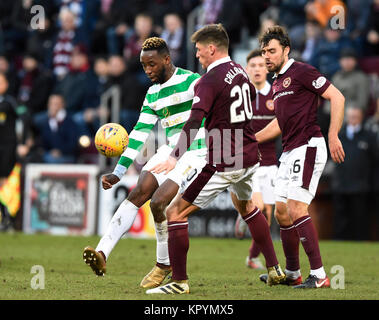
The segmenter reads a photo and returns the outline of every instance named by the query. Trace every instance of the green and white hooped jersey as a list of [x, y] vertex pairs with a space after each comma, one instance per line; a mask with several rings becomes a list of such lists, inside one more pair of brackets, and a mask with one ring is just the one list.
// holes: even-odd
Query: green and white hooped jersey
[[[113, 173], [120, 178], [124, 175], [126, 171], [136, 158], [143, 147], [151, 131], [154, 127], [157, 121], [160, 120], [162, 128], [165, 129], [169, 147], [174, 148], [179, 138], [181, 130], [189, 118], [191, 112], [192, 102], [194, 95], [194, 87], [200, 77], [199, 74], [180, 68], [176, 68], [175, 72], [169, 80], [162, 84], [155, 84], [150, 87], [146, 94], [138, 121], [129, 135], [129, 145], [121, 156]], [[207, 150], [205, 142], [204, 119], [195, 139], [188, 150], [192, 153], [201, 157], [205, 157]]]

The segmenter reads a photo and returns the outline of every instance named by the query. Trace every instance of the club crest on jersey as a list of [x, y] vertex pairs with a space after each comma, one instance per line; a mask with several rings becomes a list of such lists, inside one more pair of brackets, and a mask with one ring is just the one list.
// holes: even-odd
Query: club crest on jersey
[[313, 87], [317, 89], [321, 88], [326, 82], [326, 78], [322, 76], [320, 76], [317, 80], [313, 80], [312, 83]]
[[291, 83], [291, 79], [292, 78], [288, 77], [284, 79], [283, 82], [283, 87], [285, 88], [289, 87], [289, 86]]
[[163, 109], [162, 112], [165, 118], [169, 117], [170, 115], [170, 113], [167, 107]]
[[268, 110], [273, 111], [274, 109], [274, 101], [271, 99], [270, 99], [266, 101], [266, 106]]

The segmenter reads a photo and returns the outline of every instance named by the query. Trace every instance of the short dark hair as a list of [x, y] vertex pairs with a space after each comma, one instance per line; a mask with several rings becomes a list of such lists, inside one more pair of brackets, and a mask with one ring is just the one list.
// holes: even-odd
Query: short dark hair
[[267, 46], [270, 41], [274, 39], [278, 40], [280, 44], [283, 48], [287, 47], [291, 48], [291, 44], [290, 39], [286, 30], [284, 27], [277, 25], [267, 29], [261, 36], [259, 39], [259, 41], [261, 48]]
[[164, 39], [157, 37], [151, 37], [147, 39], [146, 39], [142, 45], [142, 50], [145, 51], [151, 51], [156, 50], [159, 54], [164, 55], [170, 55], [168, 47]]
[[248, 63], [250, 59], [260, 56], [258, 57], [262, 57], [262, 51], [259, 49], [255, 49], [253, 50], [248, 54], [246, 58], [246, 62]]
[[229, 46], [229, 37], [226, 30], [221, 23], [217, 24], [213, 24], [207, 25], [196, 31], [191, 37], [191, 41], [194, 43], [214, 44], [216, 47], [223, 48], [228, 50]]

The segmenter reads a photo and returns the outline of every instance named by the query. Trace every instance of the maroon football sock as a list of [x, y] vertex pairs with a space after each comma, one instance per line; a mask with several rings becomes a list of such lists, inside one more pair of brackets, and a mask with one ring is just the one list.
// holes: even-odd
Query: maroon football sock
[[323, 266], [318, 242], [318, 238], [317, 233], [310, 216], [306, 215], [294, 221], [294, 225], [299, 235], [300, 240], [309, 260], [311, 269], [314, 270], [319, 268]]
[[247, 215], [243, 217], [249, 228], [251, 234], [254, 240], [260, 249], [265, 258], [267, 268], [278, 264], [272, 241], [268, 224], [266, 219], [259, 209], [255, 208], [252, 212]]
[[280, 236], [282, 243], [283, 250], [286, 258], [286, 269], [292, 271], [296, 271], [300, 269], [299, 254], [299, 242], [300, 242], [298, 233], [293, 224], [289, 226], [280, 226]]
[[186, 271], [187, 255], [189, 247], [188, 221], [172, 221], [168, 223], [168, 247], [170, 263], [172, 268], [172, 280], [184, 280], [188, 279]]
[[256, 242], [257, 241], [252, 240], [252, 242], [251, 246], [249, 250], [249, 259], [256, 258], [258, 257], [261, 251], [259, 247]]

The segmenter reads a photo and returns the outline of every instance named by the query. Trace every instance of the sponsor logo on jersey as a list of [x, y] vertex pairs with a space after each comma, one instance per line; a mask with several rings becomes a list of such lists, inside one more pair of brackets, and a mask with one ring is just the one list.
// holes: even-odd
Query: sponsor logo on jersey
[[166, 128], [171, 127], [183, 122], [185, 120], [181, 117], [183, 116], [176, 116], [178, 117], [173, 117], [169, 119], [163, 119], [161, 122], [162, 128]]
[[326, 82], [326, 78], [322, 76], [319, 77], [319, 78], [313, 81], [312, 82], [313, 87], [317, 89], [321, 88]]
[[283, 92], [282, 92], [277, 95], [275, 95], [275, 97], [273, 98], [273, 102], [274, 101], [279, 98], [283, 96], [290, 95], [294, 94], [294, 91], [285, 91]]

